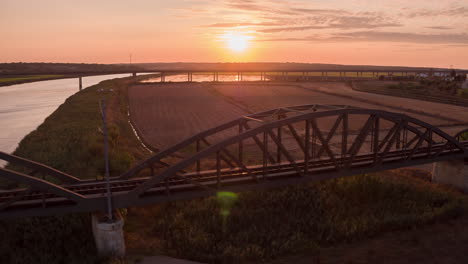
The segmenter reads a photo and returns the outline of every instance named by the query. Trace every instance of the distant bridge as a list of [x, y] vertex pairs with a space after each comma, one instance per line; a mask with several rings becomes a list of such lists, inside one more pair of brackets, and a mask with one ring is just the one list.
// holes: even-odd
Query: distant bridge
[[[8, 76], [41, 75], [39, 74], [64, 74], [79, 78], [79, 88], [82, 89], [82, 78], [87, 76], [119, 74], [128, 74], [135, 77], [139, 74], [159, 74], [161, 82], [165, 82], [166, 77], [172, 75], [187, 75], [186, 82], [194, 82], [194, 76], [201, 75], [213, 75], [212, 82], [218, 82], [220, 75], [236, 75], [237, 81], [244, 81], [244, 76], [255, 74], [259, 77], [257, 81], [293, 81], [336, 80], [370, 80], [382, 78], [389, 80], [393, 79], [408, 80], [412, 79], [416, 76], [451, 76], [452, 70], [448, 69], [417, 69], [385, 70], [372, 68], [348, 69], [332, 69], [328, 68], [318, 69], [312, 69], [308, 68], [291, 70], [282, 68], [256, 69], [240, 69], [237, 67], [229, 67], [225, 69], [211, 68], [201, 69], [165, 69], [163, 68], [151, 70], [134, 69], [132, 70], [99, 71], [50, 72], [46, 73], [32, 72], [13, 74], [8, 74]], [[468, 70], [460, 70], [455, 70], [456, 75], [464, 75], [468, 74]]]
[[[334, 105], [303, 105], [293, 107], [281, 108], [245, 116], [199, 133], [171, 147], [161, 151], [119, 176], [111, 178], [110, 185], [113, 209], [137, 206], [210, 196], [221, 190], [237, 192], [278, 187], [315, 181], [449, 160], [463, 160], [468, 157], [468, 141], [462, 140], [460, 134], [453, 137], [434, 126], [406, 115], [377, 110]], [[89, 212], [106, 211], [106, 182], [102, 180], [83, 180], [36, 162], [0, 152], [0, 159], [10, 162], [10, 168], [0, 168], [0, 218], [52, 215], [75, 212]]]

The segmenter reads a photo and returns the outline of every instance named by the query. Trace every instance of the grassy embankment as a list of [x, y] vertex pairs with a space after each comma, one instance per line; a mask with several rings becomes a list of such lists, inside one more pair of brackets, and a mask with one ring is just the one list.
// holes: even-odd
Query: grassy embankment
[[[267, 260], [282, 255], [308, 250], [318, 251], [322, 248], [379, 234], [385, 231], [397, 230], [434, 222], [464, 214], [467, 201], [458, 194], [410, 177], [378, 177], [374, 175], [364, 175], [312, 184], [267, 191], [253, 192], [164, 204], [140, 209], [130, 209], [127, 216], [125, 229], [130, 260], [138, 255], [164, 253], [175, 256], [210, 262], [230, 262]], [[104, 96], [110, 101], [108, 112], [111, 125], [111, 168], [113, 176], [118, 174], [146, 155], [127, 122], [126, 88], [128, 80], [113, 80], [88, 88], [71, 97], [38, 128], [23, 140], [15, 154], [41, 162], [82, 178], [93, 177], [103, 174], [102, 137], [98, 129], [102, 125], [97, 101]], [[2, 237], [0, 252], [2, 263], [91, 263], [96, 261], [88, 214], [57, 217], [33, 218], [2, 222], [0, 226]], [[104, 89], [113, 88], [114, 92], [98, 92], [99, 87]]]
[[[117, 175], [130, 166], [135, 159], [141, 159], [143, 151], [140, 146], [127, 122], [127, 111], [125, 99], [125, 81], [119, 81], [114, 80], [104, 82], [86, 89], [72, 96], [63, 104], [36, 129], [23, 139], [14, 154], [46, 164], [81, 178], [90, 178], [103, 175], [104, 171], [102, 134], [98, 131], [102, 124], [99, 109], [99, 99], [105, 97], [109, 105], [108, 112], [110, 123], [110, 141], [111, 149], [110, 154], [112, 175]], [[21, 219], [0, 221], [0, 263], [95, 263], [96, 257], [94, 242], [91, 231], [90, 218], [88, 214], [77, 214], [63, 216]], [[107, 89], [113, 88], [114, 92], [99, 92], [98, 89]]]
[[405, 82], [389, 81], [377, 81], [355, 82], [352, 84], [352, 88], [359, 91], [379, 94], [416, 99], [441, 103], [468, 106], [468, 91], [458, 88], [458, 83], [454, 82], [438, 80], [422, 80], [420, 81]]
[[6, 76], [0, 77], [0, 86], [5, 86], [24, 83], [39, 81], [50, 80], [65, 78], [68, 77], [65, 75], [28, 75], [24, 76], [20, 76], [22, 77], [14, 76]]

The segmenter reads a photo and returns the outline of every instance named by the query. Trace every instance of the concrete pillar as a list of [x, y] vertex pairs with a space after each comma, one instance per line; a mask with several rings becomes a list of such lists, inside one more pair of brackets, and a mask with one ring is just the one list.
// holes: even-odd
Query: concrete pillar
[[134, 71], [132, 74], [133, 77], [136, 77], [137, 75], [136, 71], [135, 73]]
[[105, 215], [100, 213], [92, 213], [92, 228], [98, 255], [102, 257], [109, 257], [113, 256], [117, 257], [121, 257], [125, 256], [125, 243], [123, 229], [124, 221], [121, 215], [118, 211], [115, 211], [114, 216], [114, 221], [110, 223], [106, 221]]
[[82, 77], [79, 77], [79, 89], [81, 92], [82, 88]]
[[433, 182], [445, 184], [450, 185], [459, 189], [463, 190], [464, 192], [468, 192], [468, 174], [464, 176], [464, 160], [451, 160], [449, 161], [445, 161], [437, 162], [433, 163], [432, 180]]

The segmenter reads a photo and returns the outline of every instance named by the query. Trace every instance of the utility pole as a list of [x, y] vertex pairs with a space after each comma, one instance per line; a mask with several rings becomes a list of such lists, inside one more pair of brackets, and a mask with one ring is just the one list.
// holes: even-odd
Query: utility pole
[[112, 205], [110, 185], [109, 161], [108, 150], [108, 134], [106, 117], [106, 113], [105, 109], [106, 107], [105, 103], [105, 99], [102, 99], [100, 103], [101, 109], [101, 114], [103, 123], [104, 143], [105, 168], [106, 189], [107, 191], [107, 207], [108, 221], [111, 222], [113, 221], [112, 209]]
[[129, 56], [129, 61], [131, 65], [132, 63], [132, 53], [130, 53]]

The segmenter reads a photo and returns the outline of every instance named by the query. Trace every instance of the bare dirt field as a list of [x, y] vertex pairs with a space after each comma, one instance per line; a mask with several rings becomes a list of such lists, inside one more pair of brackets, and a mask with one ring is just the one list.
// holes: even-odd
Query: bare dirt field
[[439, 126], [446, 132], [453, 135], [464, 128], [468, 127], [468, 109], [465, 107], [419, 100], [368, 93], [353, 90], [350, 86], [344, 83], [334, 82], [319, 82], [303, 84], [303, 86], [313, 91], [321, 93], [344, 98], [348, 98], [355, 101], [367, 102], [373, 105], [373, 108], [380, 109], [385, 109], [392, 112], [400, 112], [414, 117], [433, 125]]
[[[147, 144], [159, 149], [170, 146], [194, 134], [244, 115], [276, 108], [307, 104], [321, 104], [348, 105], [361, 108], [378, 109], [393, 112], [403, 113], [433, 125], [440, 126], [443, 130], [452, 135], [466, 127], [468, 123], [468, 112], [465, 107], [434, 103], [410, 99], [379, 95], [354, 91], [346, 83], [332, 82], [318, 82], [316, 83], [277, 83], [273, 84], [249, 83], [228, 83], [224, 84], [190, 83], [144, 84], [132, 86], [129, 91], [131, 117], [139, 133]], [[354, 125], [357, 129], [364, 122], [366, 117], [357, 117]], [[329, 128], [333, 119], [323, 126]]]
[[131, 117], [140, 135], [146, 143], [158, 149], [173, 145], [186, 138], [194, 134], [239, 117], [248, 113], [210, 93], [206, 85], [197, 83], [191, 84], [175, 84], [162, 84], [140, 85], [132, 86], [129, 90], [130, 109]]
[[418, 100], [387, 96], [365, 93], [352, 90], [347, 84], [338, 82], [319, 82], [315, 83], [307, 83], [297, 84], [293, 83], [280, 85], [277, 84], [273, 85], [269, 84], [259, 85], [232, 84], [214, 85], [215, 90], [229, 99], [236, 101], [245, 106], [253, 112], [277, 107], [304, 104], [327, 104], [348, 105], [362, 108], [377, 109], [393, 112], [403, 113], [431, 124], [439, 126], [451, 126], [464, 123], [468, 125], [468, 110], [464, 107], [428, 102]]
[[[138, 131], [147, 143], [156, 148], [168, 147], [196, 133], [244, 115], [280, 107], [308, 104], [323, 104], [346, 105], [363, 108], [379, 109], [387, 111], [403, 113], [437, 126], [452, 135], [468, 126], [468, 110], [463, 107], [381, 95], [372, 94], [355, 91], [345, 84], [336, 82], [318, 83], [251, 84], [247, 83], [214, 84], [200, 83], [142, 84], [130, 87], [129, 94], [131, 117]], [[466, 259], [467, 233], [463, 231], [468, 219], [464, 217], [450, 222], [426, 226], [413, 230], [385, 234], [376, 238], [355, 243], [346, 244], [317, 252], [305, 253], [296, 257], [287, 257], [273, 263], [373, 263], [377, 262], [392, 263], [433, 263], [434, 257], [441, 261], [436, 263], [462, 263]], [[427, 170], [431, 170], [431, 164], [419, 167]]]

